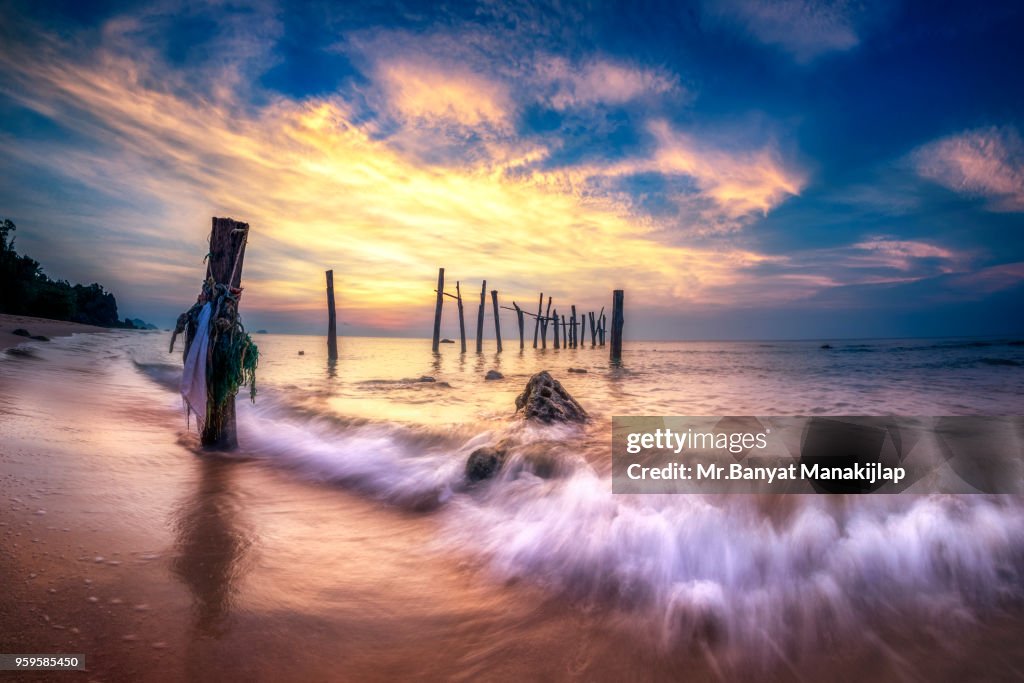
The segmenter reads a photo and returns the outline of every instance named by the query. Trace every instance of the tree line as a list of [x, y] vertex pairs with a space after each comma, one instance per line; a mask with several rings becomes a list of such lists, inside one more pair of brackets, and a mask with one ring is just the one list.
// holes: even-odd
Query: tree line
[[5, 218], [0, 225], [0, 313], [24, 315], [89, 324], [98, 326], [134, 328], [138, 326], [128, 319], [119, 320], [115, 295], [106, 291], [102, 285], [95, 283], [89, 285], [71, 284], [66, 280], [53, 280], [44, 273], [40, 263], [26, 255], [20, 255], [16, 252], [14, 242], [15, 223]]

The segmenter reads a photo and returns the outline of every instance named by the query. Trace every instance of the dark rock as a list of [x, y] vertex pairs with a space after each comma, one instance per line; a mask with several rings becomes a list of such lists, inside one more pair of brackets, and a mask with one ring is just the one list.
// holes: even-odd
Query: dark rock
[[497, 380], [504, 379], [504, 375], [496, 370], [489, 370], [485, 376], [485, 380]]
[[567, 369], [569, 373], [573, 373], [584, 374], [588, 372], [588, 370], [587, 369], [579, 368], [573, 368], [571, 367]]
[[516, 399], [517, 412], [521, 410], [525, 418], [547, 423], [566, 422], [585, 422], [588, 418], [587, 413], [573, 397], [546, 371], [541, 371], [531, 377], [522, 393]]
[[11, 332], [12, 334], [24, 337], [30, 337], [31, 335], [26, 329], [22, 328], [17, 328]]
[[266, 334], [268, 333], [266, 329], [260, 329], [256, 331], [256, 334]]
[[49, 342], [50, 340], [51, 339], [43, 335], [33, 335], [29, 338], [31, 339], [39, 341]]
[[422, 376], [415, 381], [423, 383], [431, 383], [436, 382], [435, 378], [431, 376]]
[[299, 350], [297, 355], [304, 355], [304, 350]]
[[819, 347], [822, 349], [831, 349], [834, 347], [830, 344], [826, 343], [827, 344], [823, 344]]
[[499, 443], [499, 447], [484, 447], [476, 449], [469, 457], [466, 464], [465, 474], [468, 481], [475, 482], [493, 477], [501, 468], [505, 460], [507, 452]]
[[450, 339], [444, 338], [445, 339], [441, 339], [439, 343], [448, 344], [452, 344], [456, 343], [454, 341]]

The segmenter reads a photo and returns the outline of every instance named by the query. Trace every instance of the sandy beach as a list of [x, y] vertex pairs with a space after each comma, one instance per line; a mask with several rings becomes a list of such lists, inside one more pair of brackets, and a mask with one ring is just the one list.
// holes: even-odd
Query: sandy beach
[[70, 322], [28, 316], [0, 314], [0, 352], [30, 340], [29, 338], [13, 334], [15, 329], [25, 329], [32, 335], [53, 338], [79, 333], [108, 332], [107, 328]]

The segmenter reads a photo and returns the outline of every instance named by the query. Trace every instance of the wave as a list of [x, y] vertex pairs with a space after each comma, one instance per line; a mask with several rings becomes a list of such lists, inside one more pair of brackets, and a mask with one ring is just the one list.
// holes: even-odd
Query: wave
[[[752, 496], [624, 496], [611, 494], [611, 481], [584, 457], [584, 450], [604, 441], [587, 437], [575, 428], [546, 428], [515, 422], [503, 428], [475, 432], [371, 423], [342, 428], [324, 416], [300, 416], [267, 402], [242, 424], [250, 452], [311, 479], [343, 485], [390, 504], [442, 516], [442, 540], [452, 551], [482, 557], [498, 579], [523, 579], [575, 600], [609, 604], [653, 630], [666, 648], [696, 639], [733, 646], [768, 658], [777, 647], [816, 647], [825, 639], [859, 634], [876, 614], [896, 612], [904, 619], [965, 625], [982, 612], [1020, 599], [1024, 555], [1024, 508], [1017, 499], [975, 496], [782, 497], [769, 500]], [[463, 472], [469, 452], [503, 439], [515, 444], [504, 467], [492, 481], [469, 485]]]
[[[239, 401], [239, 430], [246, 454], [310, 480], [342, 486], [386, 504], [437, 516], [441, 543], [456, 555], [480, 558], [496, 579], [526, 581], [582, 603], [613, 606], [629, 624], [649, 631], [668, 649], [699, 640], [751, 659], [776, 657], [780, 648], [797, 652], [861, 634], [877, 619], [936, 624], [952, 631], [1011, 604], [1021, 604], [1024, 573], [1024, 504], [1019, 498], [991, 496], [871, 496], [846, 498], [817, 496], [628, 496], [611, 494], [604, 427], [541, 427], [519, 421], [421, 425], [341, 417], [270, 386], [255, 406]], [[505, 465], [493, 479], [469, 485], [465, 476], [466, 460], [475, 449], [502, 441], [511, 444]], [[175, 389], [179, 368], [162, 364], [136, 364], [141, 372], [167, 388]]]

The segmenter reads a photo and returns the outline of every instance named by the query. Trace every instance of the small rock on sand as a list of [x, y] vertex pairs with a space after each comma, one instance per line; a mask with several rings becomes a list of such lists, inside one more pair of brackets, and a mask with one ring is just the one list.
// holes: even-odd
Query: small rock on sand
[[496, 370], [489, 370], [486, 374], [484, 380], [497, 380], [504, 379], [504, 375]]
[[572, 373], [583, 374], [588, 373], [588, 370], [583, 368], [575, 368], [571, 367], [567, 369], [569, 373]]

